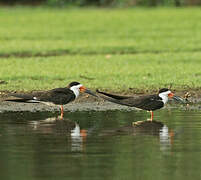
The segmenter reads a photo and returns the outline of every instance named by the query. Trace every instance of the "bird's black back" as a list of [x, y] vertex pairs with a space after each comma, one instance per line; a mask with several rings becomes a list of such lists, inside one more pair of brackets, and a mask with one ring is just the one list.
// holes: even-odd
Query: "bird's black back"
[[149, 95], [145, 96], [141, 96], [133, 98], [130, 98], [124, 101], [125, 105], [126, 103], [129, 104], [131, 106], [136, 107], [141, 109], [150, 111], [151, 110], [153, 111], [154, 110], [162, 108], [164, 105], [164, 104], [161, 98], [157, 95]]
[[70, 89], [66, 88], [56, 88], [45, 92], [38, 96], [36, 96], [36, 99], [40, 101], [49, 102], [51, 102], [57, 105], [63, 105], [68, 103], [74, 100], [76, 96], [75, 95]]

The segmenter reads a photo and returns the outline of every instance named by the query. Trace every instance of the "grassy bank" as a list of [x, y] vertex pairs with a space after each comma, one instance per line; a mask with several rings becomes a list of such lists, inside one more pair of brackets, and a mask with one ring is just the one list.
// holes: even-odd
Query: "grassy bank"
[[155, 9], [55, 9], [8, 8], [0, 8], [0, 23], [1, 21], [0, 34], [1, 43], [0, 50], [0, 83], [0, 90], [11, 90], [26, 91], [52, 88], [65, 85], [69, 82], [74, 80], [79, 81], [91, 88], [100, 88], [109, 89], [112, 91], [129, 91], [134, 88], [136, 91], [141, 90], [152, 90], [156, 88], [170, 86], [174, 89], [181, 90], [192, 89], [197, 90], [201, 90], [201, 20], [200, 9], [196, 8], [180, 9], [169, 8]]
[[200, 88], [201, 75], [200, 66], [201, 53], [194, 53], [193, 55], [190, 53], [161, 53], [159, 54], [148, 54], [126, 55], [111, 55], [108, 59], [108, 55], [81, 55], [67, 56], [49, 57], [19, 58], [13, 58], [1, 59], [1, 71], [0, 73], [1, 79], [5, 80], [9, 84], [3, 84], [0, 86], [2, 90], [24, 90], [43, 89], [66, 85], [66, 83], [75, 80], [79, 81], [91, 88], [106, 88], [114, 91], [129, 90], [129, 88], [144, 89], [154, 89], [160, 87], [167, 87], [171, 86], [177, 89], [193, 89]]

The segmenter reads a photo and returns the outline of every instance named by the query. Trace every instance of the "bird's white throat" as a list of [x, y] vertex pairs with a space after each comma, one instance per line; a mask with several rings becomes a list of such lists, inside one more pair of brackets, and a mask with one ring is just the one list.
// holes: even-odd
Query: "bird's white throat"
[[170, 95], [171, 91], [167, 91], [165, 92], [159, 93], [159, 97], [161, 97], [164, 104], [166, 104], [168, 101], [168, 95], [169, 93]]
[[78, 95], [79, 97], [80, 89], [79, 88], [84, 85], [80, 84], [75, 86], [70, 87], [70, 91], [71, 89], [74, 93], [77, 99]]

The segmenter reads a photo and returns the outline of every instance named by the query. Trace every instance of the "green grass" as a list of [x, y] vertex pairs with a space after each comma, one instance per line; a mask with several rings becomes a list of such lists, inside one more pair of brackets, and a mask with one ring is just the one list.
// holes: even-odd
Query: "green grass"
[[195, 89], [201, 89], [201, 35], [200, 31], [201, 27], [201, 17], [200, 8], [188, 8], [184, 9], [168, 8], [146, 9], [57, 9], [37, 8], [33, 9], [29, 8], [1, 8], [0, 11], [0, 80], [4, 80], [8, 84], [0, 84], [0, 90], [21, 90], [26, 91], [53, 88], [53, 87], [64, 86], [71, 81], [80, 81], [88, 87], [93, 89], [98, 88], [110, 89], [112, 91], [129, 91], [131, 87], [137, 90], [151, 90], [162, 87], [171, 87], [178, 90]]
[[[9, 83], [0, 86], [2, 90], [9, 89], [16, 90], [24, 90], [43, 89], [66, 85], [68, 82], [76, 80], [81, 82], [90, 88], [106, 88], [115, 91], [127, 90], [130, 88], [144, 89], [145, 90], [161, 87], [167, 87], [171, 86], [175, 89], [200, 88], [201, 76], [200, 65], [201, 53], [180, 53], [174, 54], [170, 53], [154, 54], [150, 54], [129, 55], [113, 55], [108, 59], [106, 55], [80, 55], [68, 56], [50, 57], [18, 58], [1, 59], [2, 68], [0, 74], [1, 78]], [[9, 74], [8, 71], [8, 66], [9, 68]]]

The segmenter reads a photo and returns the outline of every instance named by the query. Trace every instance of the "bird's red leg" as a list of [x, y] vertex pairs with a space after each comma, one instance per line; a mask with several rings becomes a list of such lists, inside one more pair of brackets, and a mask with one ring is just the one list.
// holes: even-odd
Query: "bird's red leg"
[[63, 105], [61, 105], [61, 119], [63, 119], [64, 114]]
[[153, 118], [153, 111], [150, 111], [151, 115], [151, 119], [150, 119], [152, 122]]

